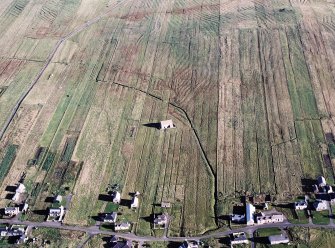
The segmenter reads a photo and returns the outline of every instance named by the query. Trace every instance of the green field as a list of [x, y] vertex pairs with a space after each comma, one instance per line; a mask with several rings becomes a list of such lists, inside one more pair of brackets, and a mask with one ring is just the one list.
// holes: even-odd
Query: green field
[[[244, 195], [270, 193], [277, 201], [290, 202], [304, 194], [302, 182], [323, 175], [329, 184], [334, 184], [335, 128], [334, 72], [335, 68], [335, 38], [334, 5], [328, 1], [276, 0], [272, 1], [182, 0], [49, 0], [45, 1], [23, 0], [2, 0], [0, 6], [0, 129], [10, 117], [10, 123], [0, 142], [0, 172], [1, 194], [0, 207], [12, 203], [7, 197], [6, 187], [15, 185], [23, 176], [31, 211], [26, 218], [32, 221], [43, 221], [46, 216], [42, 212], [53, 205], [47, 200], [57, 195], [63, 195], [63, 204], [68, 206], [63, 224], [87, 226], [96, 224], [99, 214], [118, 210], [120, 220], [133, 222], [133, 232], [142, 235], [160, 235], [152, 230], [151, 215], [166, 212], [172, 217], [167, 233], [172, 236], [190, 236], [216, 230], [224, 225], [218, 220], [224, 215], [231, 214], [233, 205]], [[112, 185], [117, 185], [123, 201], [119, 206], [111, 204], [107, 189]], [[303, 212], [295, 212], [282, 208], [285, 214], [293, 223], [307, 223], [308, 219]], [[177, 128], [163, 131], [156, 128], [161, 120], [172, 119]], [[128, 209], [131, 194], [138, 191], [140, 205], [137, 210]], [[322, 213], [315, 213], [313, 222], [323, 224], [329, 223]], [[172, 203], [169, 209], [159, 208], [162, 202]]]

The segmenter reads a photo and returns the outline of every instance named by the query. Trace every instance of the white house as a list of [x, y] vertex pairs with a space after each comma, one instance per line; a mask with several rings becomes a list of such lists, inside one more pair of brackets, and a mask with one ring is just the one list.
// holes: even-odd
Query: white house
[[65, 212], [65, 208], [62, 206], [58, 207], [60, 208], [50, 208], [49, 211], [49, 217], [53, 218], [54, 221], [58, 221], [61, 222], [64, 216]]
[[120, 204], [121, 200], [121, 196], [120, 192], [116, 191], [114, 191], [112, 195], [113, 199], [113, 203], [118, 204]]
[[172, 120], [164, 120], [166, 121], [161, 121], [160, 124], [160, 129], [162, 130], [171, 128], [175, 128], [176, 126], [174, 125]]
[[136, 195], [132, 198], [131, 205], [130, 207], [133, 208], [138, 208], [139, 206], [139, 200], [137, 196]]
[[316, 211], [319, 211], [328, 210], [328, 203], [325, 201], [315, 201], [313, 205]]
[[323, 187], [327, 185], [325, 178], [323, 176], [319, 176], [317, 179], [319, 187]]
[[24, 184], [20, 183], [17, 188], [15, 194], [12, 199], [15, 202], [19, 203], [21, 200], [22, 193], [23, 195], [26, 191], [26, 186], [25, 188]]
[[49, 216], [52, 217], [59, 217], [61, 213], [61, 209], [59, 208], [50, 208], [49, 211]]
[[290, 242], [290, 241], [287, 235], [281, 234], [279, 235], [272, 235], [268, 237], [269, 241], [269, 242], [271, 245], [282, 244], [286, 244]]
[[17, 215], [20, 211], [19, 212], [19, 207], [6, 207], [5, 210], [5, 214], [11, 216]]
[[267, 215], [263, 213], [260, 214], [262, 215], [257, 216], [256, 219], [257, 224], [261, 224], [276, 223], [282, 222], [284, 221], [284, 217], [282, 213], [278, 213], [272, 214]]
[[334, 192], [333, 191], [333, 190], [331, 185], [328, 185], [324, 187], [324, 191], [329, 194]]
[[307, 209], [308, 206], [306, 201], [298, 201], [300, 202], [295, 202], [294, 205], [296, 210], [302, 210]]
[[253, 225], [254, 223], [254, 216], [256, 209], [252, 204], [248, 203], [246, 205], [246, 224], [249, 225]]
[[114, 229], [116, 231], [129, 230], [131, 226], [132, 225], [128, 222], [121, 222], [123, 223], [115, 224]]
[[238, 233], [234, 233], [230, 234], [230, 244], [233, 245], [244, 244], [248, 244], [249, 242], [249, 241], [245, 233], [243, 232], [236, 232]]

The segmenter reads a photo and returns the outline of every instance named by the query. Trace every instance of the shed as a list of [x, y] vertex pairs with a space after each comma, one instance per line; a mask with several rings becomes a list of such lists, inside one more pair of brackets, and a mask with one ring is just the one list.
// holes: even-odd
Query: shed
[[176, 127], [173, 122], [172, 120], [163, 120], [165, 121], [161, 121], [160, 124], [160, 129], [164, 130], [165, 129], [174, 128]]

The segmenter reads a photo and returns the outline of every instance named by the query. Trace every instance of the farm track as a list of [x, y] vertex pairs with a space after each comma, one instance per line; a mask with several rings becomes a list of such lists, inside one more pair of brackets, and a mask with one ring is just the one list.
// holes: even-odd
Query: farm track
[[252, 233], [259, 229], [268, 228], [273, 228], [275, 227], [284, 229], [285, 228], [295, 227], [316, 228], [321, 228], [326, 229], [335, 230], [335, 225], [333, 224], [326, 225], [312, 224], [293, 224], [288, 222], [272, 224], [265, 224], [261, 226], [250, 226], [224, 231], [215, 231], [209, 234], [205, 234], [196, 236], [172, 237], [163, 237], [141, 236], [130, 233], [123, 233], [104, 230], [100, 230], [98, 226], [90, 226], [86, 227], [76, 226], [63, 225], [59, 223], [55, 222], [34, 222], [28, 221], [10, 220], [6, 220], [0, 219], [0, 224], [19, 224], [34, 227], [47, 227], [51, 228], [68, 230], [84, 232], [90, 234], [86, 241], [88, 241], [92, 236], [100, 234], [107, 235], [112, 235], [119, 238], [122, 238], [133, 241], [145, 242], [156, 241], [178, 242], [182, 242], [188, 239], [197, 240], [212, 238], [221, 238], [233, 232], [243, 232]]
[[[112, 10], [108, 10], [107, 12], [90, 20], [86, 21], [83, 25], [79, 26], [69, 33], [60, 39], [49, 54], [44, 65], [37, 75], [28, 87], [27, 89], [20, 97], [17, 101], [10, 114], [8, 118], [4, 124], [1, 128], [0, 133], [0, 141], [1, 141], [3, 137], [9, 126], [13, 120], [19, 108], [24, 100], [39, 80], [51, 62], [54, 56], [58, 50], [61, 45], [66, 41], [77, 34], [87, 29], [91, 26], [96, 23], [104, 17], [108, 15], [108, 13]], [[121, 2], [112, 7], [115, 8], [122, 4], [124, 2]]]

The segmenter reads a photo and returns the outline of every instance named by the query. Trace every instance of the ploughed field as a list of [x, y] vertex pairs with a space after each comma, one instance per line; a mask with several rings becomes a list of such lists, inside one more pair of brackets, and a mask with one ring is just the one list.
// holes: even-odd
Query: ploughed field
[[[151, 235], [150, 224], [147, 219], [162, 201], [171, 203], [170, 235], [192, 235], [216, 228], [217, 218], [232, 211], [231, 203], [244, 193], [271, 193], [278, 199], [291, 199], [302, 193], [301, 180], [324, 175], [330, 184], [334, 182], [335, 135], [335, 1], [307, 0], [242, 1], [214, 0], [46, 0], [2, 0], [0, 6], [0, 128], [4, 126], [21, 95], [25, 93], [61, 39], [86, 22], [97, 17], [101, 19], [62, 42], [38, 81], [23, 101], [0, 143], [0, 161], [1, 207], [8, 203], [6, 186], [15, 185], [24, 173], [32, 211], [27, 218], [33, 220], [43, 220], [37, 213], [51, 205], [44, 200], [52, 194], [73, 194], [65, 218], [67, 224], [92, 225], [95, 221], [93, 217], [109, 208], [107, 202], [98, 197], [105, 194], [108, 184], [119, 184], [123, 199], [130, 199], [129, 192], [140, 191], [140, 209], [135, 213], [128, 213], [131, 221], [135, 223], [133, 230], [139, 234]], [[173, 119], [177, 129], [163, 131], [143, 125], [166, 119]]]

